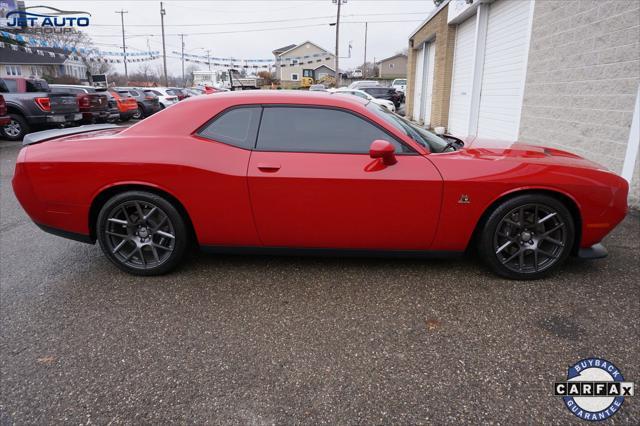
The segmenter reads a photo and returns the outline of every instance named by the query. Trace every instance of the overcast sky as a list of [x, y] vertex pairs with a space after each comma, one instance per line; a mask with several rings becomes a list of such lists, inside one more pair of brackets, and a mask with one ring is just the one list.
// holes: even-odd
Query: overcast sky
[[[205, 49], [211, 49], [211, 56], [258, 59], [273, 57], [271, 51], [279, 47], [309, 40], [332, 52], [335, 48], [335, 28], [328, 25], [335, 20], [337, 6], [330, 0], [204, 0], [200, 1], [165, 1], [165, 28], [167, 53], [180, 50], [179, 33], [185, 33], [185, 53], [205, 54]], [[357, 67], [363, 62], [364, 48], [364, 21], [369, 21], [367, 55], [369, 61], [390, 56], [407, 47], [409, 34], [414, 31], [434, 7], [432, 0], [349, 0], [342, 7], [340, 37], [340, 57], [347, 56], [349, 40], [352, 45], [351, 58], [340, 59], [341, 70]], [[49, 5], [68, 10], [82, 10], [93, 14], [89, 32], [97, 46], [104, 50], [118, 50], [122, 45], [120, 17], [115, 11], [123, 9], [129, 12], [124, 15], [127, 46], [135, 50], [147, 50], [147, 42], [152, 50], [162, 51], [159, 1], [136, 0], [122, 1], [115, 0], [95, 1], [68, 0], [52, 1], [26, 0], [26, 6]], [[168, 57], [169, 74], [179, 75], [181, 71], [180, 59]], [[129, 72], [135, 71], [140, 65], [130, 63]], [[160, 59], [152, 62], [155, 69], [163, 63]], [[124, 70], [122, 65], [116, 65], [119, 72]], [[379, 22], [375, 21], [405, 21], [401, 22]]]

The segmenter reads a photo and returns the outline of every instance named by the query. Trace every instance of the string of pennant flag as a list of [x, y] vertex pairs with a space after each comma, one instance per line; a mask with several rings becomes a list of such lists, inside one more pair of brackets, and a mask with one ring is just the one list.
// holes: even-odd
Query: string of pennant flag
[[[106, 51], [95, 48], [88, 48], [75, 46], [67, 44], [58, 40], [46, 40], [30, 36], [15, 34], [4, 31], [0, 31], [0, 37], [20, 43], [26, 44], [28, 46], [19, 46], [11, 44], [8, 46], [15, 46], [23, 50], [30, 49], [35, 50], [38, 54], [38, 47], [43, 48], [53, 48], [61, 50], [67, 53], [85, 57], [95, 57], [96, 60], [102, 59], [106, 56], [126, 57], [123, 51]], [[160, 53], [159, 51], [131, 51], [126, 53], [127, 62], [137, 62], [143, 60], [147, 60], [156, 59]], [[55, 55], [65, 56], [66, 54], [39, 50], [42, 52]], [[116, 62], [123, 62], [119, 60], [113, 60]], [[5, 43], [2, 43], [3, 47], [5, 47]]]
[[[186, 62], [202, 63], [224, 68], [263, 68], [292, 66], [307, 63], [319, 62], [324, 58], [326, 60], [331, 60], [330, 56], [325, 52], [316, 54], [296, 57], [264, 59], [245, 59], [204, 56], [205, 55], [184, 54], [184, 58]], [[172, 51], [172, 54], [182, 57], [182, 53], [178, 51]]]

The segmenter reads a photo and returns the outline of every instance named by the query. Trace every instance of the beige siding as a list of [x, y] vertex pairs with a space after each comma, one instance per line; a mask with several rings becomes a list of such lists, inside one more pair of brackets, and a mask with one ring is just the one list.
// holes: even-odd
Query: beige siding
[[[598, 162], [619, 174], [622, 170], [634, 107], [640, 81], [640, 2], [633, 0], [560, 2], [547, 0], [535, 0], [533, 27], [519, 136], [522, 141], [568, 150]], [[639, 206], [637, 191], [638, 187], [636, 170], [636, 181], [631, 184], [636, 194], [631, 197], [633, 205]]]
[[407, 88], [406, 115], [410, 117], [413, 112], [413, 98], [415, 90], [415, 76], [417, 49], [425, 40], [433, 40], [435, 44], [435, 57], [431, 122], [432, 127], [442, 126], [447, 127], [448, 122], [449, 104], [455, 35], [455, 27], [447, 24], [448, 9], [448, 5], [442, 9], [413, 36], [413, 47], [409, 47], [407, 76], [408, 82]]

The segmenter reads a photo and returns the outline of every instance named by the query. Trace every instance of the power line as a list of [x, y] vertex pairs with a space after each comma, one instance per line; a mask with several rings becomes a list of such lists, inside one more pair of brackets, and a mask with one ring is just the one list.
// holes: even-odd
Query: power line
[[[326, 15], [328, 16], [323, 16], [300, 18], [291, 18], [274, 20], [252, 21], [231, 22], [217, 23], [206, 23], [184, 24], [166, 24], [165, 27], [187, 27], [214, 26], [237, 25], [244, 25], [257, 24], [272, 23], [295, 22], [309, 20], [324, 19], [333, 18], [333, 15]], [[429, 12], [409, 12], [387, 13], [352, 14], [348, 15], [341, 15], [344, 17], [357, 17], [380, 16], [411, 15], [419, 15], [426, 16]], [[92, 27], [114, 27], [120, 25], [114, 24], [92, 24]], [[157, 27], [161, 24], [137, 24], [136, 27]]]
[[[289, 29], [307, 28], [314, 27], [321, 27], [330, 25], [332, 23], [326, 22], [328, 23], [310, 24], [304, 25], [269, 28], [261, 28], [241, 30], [233, 30], [210, 32], [183, 33], [186, 35], [210, 35], [225, 34], [246, 33], [266, 31], [277, 31]], [[368, 21], [341, 21], [341, 24], [361, 24], [367, 22], [370, 24], [381, 23], [423, 22], [421, 20], [413, 19], [411, 20], [390, 20]], [[155, 34], [133, 34], [126, 37], [154, 36], [158, 36]], [[113, 35], [101, 34], [94, 35], [90, 37], [108, 37]], [[179, 36], [181, 33], [168, 33], [167, 36]]]

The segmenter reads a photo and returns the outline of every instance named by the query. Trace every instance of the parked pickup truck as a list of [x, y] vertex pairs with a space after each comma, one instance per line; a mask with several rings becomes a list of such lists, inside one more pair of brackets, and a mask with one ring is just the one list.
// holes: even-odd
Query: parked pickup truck
[[7, 114], [6, 102], [5, 102], [4, 98], [1, 94], [0, 97], [0, 126], [4, 126], [10, 124], [11, 120], [11, 119]]
[[75, 95], [51, 93], [47, 82], [41, 79], [33, 78], [3, 77], [0, 81], [0, 89], [6, 102], [8, 115], [11, 119], [10, 123], [1, 128], [1, 137], [13, 141], [21, 140], [26, 134], [36, 129], [48, 128], [74, 124], [82, 119], [82, 115], [79, 111], [78, 101]]
[[104, 123], [108, 121], [110, 117], [109, 105], [108, 104], [109, 99], [105, 92], [98, 92], [95, 87], [79, 85], [73, 85], [51, 84], [50, 87], [52, 93], [64, 93], [73, 94], [78, 98], [79, 108], [82, 115], [82, 122], [86, 124]]

